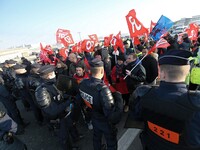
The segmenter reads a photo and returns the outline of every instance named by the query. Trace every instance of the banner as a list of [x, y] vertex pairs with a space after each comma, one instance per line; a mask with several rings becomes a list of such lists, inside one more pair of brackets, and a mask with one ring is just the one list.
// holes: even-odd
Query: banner
[[81, 49], [86, 52], [93, 52], [94, 50], [95, 45], [94, 41], [93, 41], [89, 39], [84, 39], [86, 40], [83, 40], [81, 45]]
[[160, 39], [161, 35], [165, 34], [168, 30], [172, 27], [173, 23], [170, 19], [162, 15], [158, 21], [155, 26], [152, 30], [149, 36], [154, 40], [157, 41]]
[[71, 44], [74, 44], [74, 41], [72, 36], [69, 30], [62, 29], [58, 29], [56, 33], [56, 39], [57, 43], [61, 43], [62, 44], [66, 47], [67, 47]]
[[91, 34], [93, 35], [88, 35], [90, 39], [96, 43], [98, 43], [98, 38], [96, 34]]

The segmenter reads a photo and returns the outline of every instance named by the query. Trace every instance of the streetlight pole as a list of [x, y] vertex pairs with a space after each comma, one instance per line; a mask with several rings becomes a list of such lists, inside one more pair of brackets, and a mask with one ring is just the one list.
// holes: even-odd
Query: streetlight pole
[[78, 32], [80, 40], [81, 41], [82, 41], [81, 36], [81, 32]]

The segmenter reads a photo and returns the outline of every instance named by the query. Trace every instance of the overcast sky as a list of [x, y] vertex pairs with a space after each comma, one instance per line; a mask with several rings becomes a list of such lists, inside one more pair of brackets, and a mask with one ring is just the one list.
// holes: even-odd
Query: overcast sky
[[163, 15], [174, 21], [178, 20], [185, 17], [191, 17], [196, 15], [200, 15], [200, 11], [198, 3], [200, 1], [194, 0], [190, 1], [180, 0], [168, 0], [164, 1], [160, 0], [0, 0], [0, 17], [1, 21], [0, 26], [0, 50], [8, 47], [21, 45], [22, 44], [34, 44], [42, 42], [48, 44], [56, 43], [56, 39], [55, 34], [58, 28], [66, 29], [70, 30], [75, 41], [80, 40], [78, 32], [80, 33], [82, 39], [87, 38], [89, 34], [96, 34], [103, 37], [112, 33], [116, 34], [120, 31], [123, 33], [129, 33], [125, 17], [131, 9], [135, 9], [138, 19], [148, 28], [150, 25], [150, 21], [157, 22], [161, 15]]

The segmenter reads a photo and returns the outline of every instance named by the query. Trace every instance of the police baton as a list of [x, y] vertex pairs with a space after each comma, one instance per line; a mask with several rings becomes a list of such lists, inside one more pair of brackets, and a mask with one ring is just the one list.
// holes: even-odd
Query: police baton
[[[148, 54], [149, 53], [145, 54], [141, 60], [139, 61], [138, 62], [130, 71], [131, 73], [141, 62]], [[125, 80], [126, 79], [128, 75], [126, 75], [123, 79]]]

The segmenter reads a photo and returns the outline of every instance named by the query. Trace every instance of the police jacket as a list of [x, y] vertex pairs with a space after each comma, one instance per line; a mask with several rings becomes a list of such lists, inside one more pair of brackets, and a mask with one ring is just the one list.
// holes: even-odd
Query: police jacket
[[3, 70], [2, 77], [3, 78], [5, 87], [10, 91], [12, 91], [12, 89], [14, 85], [14, 81], [16, 77], [16, 75], [13, 69], [14, 68], [5, 68], [4, 66]]
[[[146, 72], [144, 67], [140, 64], [138, 65], [137, 66], [133, 71], [132, 71], [130, 76], [127, 76], [126, 81], [129, 92], [130, 93], [131, 93], [140, 85], [145, 81], [146, 77]], [[130, 70], [129, 71], [138, 63], [136, 62], [140, 60], [138, 60], [133, 62], [132, 62], [125, 66], [124, 66], [123, 70], [123, 74], [126, 75], [126, 70]]]
[[147, 150], [195, 150], [200, 149], [200, 100], [199, 102], [200, 96], [200, 92], [188, 92], [185, 83], [172, 83], [161, 81], [160, 86], [151, 88], [147, 86], [142, 86], [136, 89], [134, 96], [138, 100], [140, 104], [136, 106], [141, 108], [141, 114], [145, 125], [144, 130], [141, 136], [142, 141], [143, 145], [149, 149]]
[[17, 129], [17, 125], [5, 112], [1, 111], [0, 112], [0, 140], [2, 139], [5, 133], [10, 132], [16, 133]]
[[51, 80], [44, 80], [42, 84], [39, 86], [37, 88], [35, 92], [36, 101], [39, 107], [50, 119], [55, 119], [64, 117], [68, 112], [68, 110], [67, 109], [70, 104], [70, 101], [65, 101], [61, 92], [61, 91], [58, 90], [55, 85], [55, 81]]
[[[104, 84], [102, 80], [92, 77], [89, 79], [84, 79], [80, 84], [79, 88], [81, 97], [82, 97], [85, 103], [88, 107], [92, 109], [92, 119], [98, 120], [101, 121], [108, 121], [114, 124], [118, 123], [119, 122], [121, 118], [122, 108], [123, 104], [122, 103], [122, 98], [120, 93], [115, 92], [113, 96], [112, 94], [108, 87]], [[114, 95], [114, 99], [113, 97]]]

